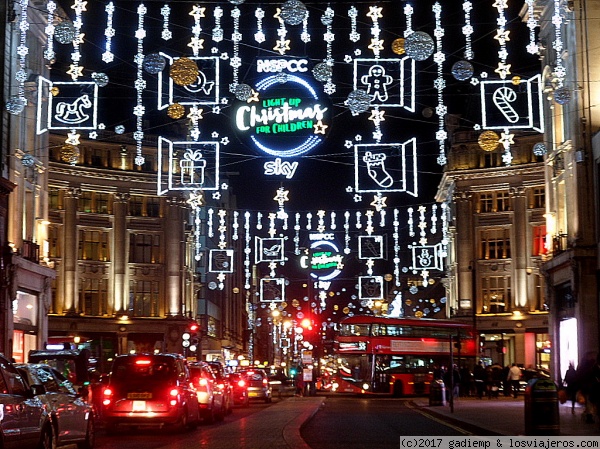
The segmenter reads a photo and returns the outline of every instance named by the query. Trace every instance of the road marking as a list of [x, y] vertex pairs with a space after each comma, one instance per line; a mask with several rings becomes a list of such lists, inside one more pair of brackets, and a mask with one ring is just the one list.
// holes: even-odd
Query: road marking
[[409, 402], [406, 402], [405, 404], [407, 408], [411, 409], [424, 416], [434, 421], [444, 425], [457, 431], [465, 435], [474, 435], [474, 434], [461, 428], [451, 424], [443, 420], [438, 418], [432, 414], [420, 408]]

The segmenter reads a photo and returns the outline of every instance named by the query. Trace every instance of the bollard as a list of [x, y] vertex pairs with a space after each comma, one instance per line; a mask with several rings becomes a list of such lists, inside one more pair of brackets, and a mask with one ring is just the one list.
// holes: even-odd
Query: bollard
[[435, 380], [431, 382], [430, 387], [429, 406], [439, 406], [446, 405], [446, 400], [445, 385], [442, 380]]
[[558, 386], [551, 380], [534, 378], [529, 381], [525, 390], [525, 405], [524, 409], [525, 423], [525, 435], [560, 435], [560, 430], [558, 400]]

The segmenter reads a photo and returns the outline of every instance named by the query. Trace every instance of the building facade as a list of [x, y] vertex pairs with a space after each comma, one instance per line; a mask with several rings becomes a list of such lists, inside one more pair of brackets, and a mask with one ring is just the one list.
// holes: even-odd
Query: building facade
[[478, 131], [458, 129], [453, 134], [449, 160], [438, 188], [437, 200], [448, 204], [452, 211], [452, 217], [447, 267], [446, 288], [451, 318], [463, 320], [473, 324], [480, 334], [480, 358], [488, 364], [496, 363], [504, 366], [513, 362], [526, 367], [550, 367], [549, 309], [546, 302], [542, 265], [546, 256], [545, 237], [545, 205], [544, 164], [541, 158], [533, 155], [532, 147], [542, 139], [539, 135], [519, 136], [511, 147], [513, 163], [507, 167], [502, 160], [503, 146], [491, 151], [484, 151], [478, 144]]
[[[52, 135], [50, 139], [48, 257], [57, 272], [49, 314], [49, 336], [51, 341], [72, 341], [75, 337], [81, 344], [86, 343], [103, 368], [116, 353], [161, 351], [185, 353], [191, 357], [205, 357], [209, 353], [223, 357], [221, 350], [224, 345], [232, 354], [243, 350], [243, 319], [240, 311], [244, 310], [243, 295], [225, 294], [233, 290], [234, 278], [227, 279], [224, 290], [211, 289], [203, 258], [195, 259], [191, 210], [183, 195], [157, 196], [157, 157], [150, 151], [144, 154], [146, 162], [141, 167], [134, 164], [135, 151], [127, 147], [117, 135], [100, 135], [98, 140], [82, 140], [76, 160], [72, 160], [71, 150], [64, 144], [64, 136]], [[182, 335], [193, 321], [199, 323], [199, 350], [191, 352], [182, 346]]]
[[[576, 0], [572, 2], [538, 1], [534, 2], [535, 19], [540, 26], [539, 40], [543, 47], [541, 51], [541, 68], [547, 100], [544, 104], [546, 117], [544, 133], [544, 140], [547, 150], [544, 160], [546, 195], [546, 212], [547, 244], [553, 251], [542, 267], [546, 277], [548, 302], [552, 312], [550, 325], [553, 344], [556, 348], [552, 372], [558, 380], [564, 375], [570, 363], [577, 364], [586, 353], [596, 355], [599, 349], [599, 294], [598, 223], [599, 199], [598, 190], [600, 151], [598, 132], [600, 121], [598, 98], [600, 94], [600, 60], [594, 56], [600, 43], [600, 4], [593, 0]], [[524, 6], [523, 20], [529, 20]]]

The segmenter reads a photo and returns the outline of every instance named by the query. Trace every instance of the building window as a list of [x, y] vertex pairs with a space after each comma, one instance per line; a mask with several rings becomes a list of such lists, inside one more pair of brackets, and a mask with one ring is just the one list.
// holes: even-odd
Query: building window
[[545, 188], [534, 188], [533, 191], [533, 197], [532, 208], [545, 208]]
[[128, 203], [129, 207], [129, 215], [134, 216], [143, 216], [144, 208], [144, 197], [139, 195], [131, 195]]
[[131, 290], [130, 303], [127, 311], [133, 316], [140, 317], [155, 317], [159, 316], [159, 281], [134, 280], [131, 284]]
[[160, 198], [156, 197], [146, 197], [146, 216], [151, 217], [157, 217], [157, 218], [161, 216], [160, 211]]
[[108, 311], [107, 310], [108, 299], [107, 288], [108, 283], [107, 279], [82, 278], [80, 281], [80, 306], [84, 315], [91, 316], [100, 316], [107, 315]]
[[147, 263], [151, 264], [160, 263], [160, 236], [151, 234], [130, 234], [130, 244], [129, 263]]
[[539, 226], [534, 226], [532, 230], [532, 256], [539, 256], [547, 254], [546, 241], [546, 225], [541, 225]]
[[81, 212], [92, 212], [92, 192], [90, 191], [82, 191], [80, 197], [79, 195], [78, 204], [78, 211]]
[[48, 258], [61, 258], [60, 237], [60, 233], [62, 228], [58, 226], [48, 226]]
[[62, 205], [60, 199], [60, 190], [58, 189], [50, 189], [48, 193], [48, 206], [50, 210], [58, 210], [62, 209]]
[[497, 192], [496, 195], [496, 208], [495, 212], [502, 212], [511, 210], [510, 205], [510, 196], [508, 192]]
[[95, 195], [96, 210], [94, 211], [100, 214], [108, 214], [109, 212], [109, 195], [106, 193], [102, 193], [96, 192]]
[[110, 260], [109, 253], [109, 245], [108, 240], [109, 236], [108, 232], [92, 230], [79, 230], [79, 253], [78, 258], [81, 260], [108, 261]]
[[490, 193], [481, 193], [479, 196], [479, 212], [481, 213], [492, 212], [493, 210], [493, 195]]
[[491, 229], [480, 231], [481, 253], [480, 258], [485, 260], [492, 259], [506, 259], [511, 257], [510, 250], [510, 234], [509, 229], [500, 228], [502, 229]]
[[483, 304], [482, 309], [482, 313], [500, 313], [508, 311], [511, 296], [510, 277], [506, 276], [486, 276], [481, 278]]

